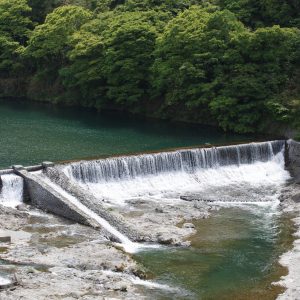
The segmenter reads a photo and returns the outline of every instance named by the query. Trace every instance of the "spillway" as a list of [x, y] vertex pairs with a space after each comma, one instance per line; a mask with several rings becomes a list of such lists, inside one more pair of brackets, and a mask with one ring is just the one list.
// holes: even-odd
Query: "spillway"
[[11, 174], [7, 174], [9, 175], [2, 175], [1, 177], [0, 194], [0, 204], [4, 205], [5, 206], [14, 207], [23, 202], [23, 187], [24, 189], [23, 179], [19, 176]]
[[[73, 163], [64, 167], [64, 171], [70, 179], [89, 189], [98, 198], [110, 200], [113, 204], [124, 204], [126, 200], [141, 197], [158, 201], [179, 199], [182, 195], [191, 194], [204, 198], [212, 199], [214, 193], [213, 200], [251, 202], [272, 201], [274, 197], [274, 187], [284, 183], [289, 177], [288, 172], [284, 170], [284, 159], [285, 141], [270, 141], [272, 142], [255, 143], [232, 146], [190, 149], [150, 154], [111, 158], [94, 161], [84, 161]], [[234, 187], [229, 194], [224, 193], [224, 187]], [[247, 194], [248, 186], [252, 186], [251, 191]], [[262, 185], [266, 193], [261, 193]]]

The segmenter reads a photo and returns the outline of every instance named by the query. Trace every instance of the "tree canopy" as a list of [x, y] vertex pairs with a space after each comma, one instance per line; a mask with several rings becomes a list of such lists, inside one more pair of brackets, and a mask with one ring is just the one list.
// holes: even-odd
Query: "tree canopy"
[[251, 132], [266, 131], [266, 125], [274, 123], [284, 126], [299, 127], [300, 93], [299, 80], [300, 76], [300, 3], [295, 0], [164, 0], [101, 0], [52, 0], [48, 1], [26, 0], [0, 0], [0, 79], [22, 77], [25, 81], [23, 95], [36, 100], [58, 101], [103, 109], [120, 109], [162, 118], [166, 118], [218, 125], [224, 129], [239, 132]]

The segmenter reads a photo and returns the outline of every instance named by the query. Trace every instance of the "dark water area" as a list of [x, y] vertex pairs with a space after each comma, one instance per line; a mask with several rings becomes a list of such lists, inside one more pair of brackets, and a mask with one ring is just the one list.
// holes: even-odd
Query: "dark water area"
[[225, 208], [213, 213], [211, 217], [207, 219], [194, 221], [198, 233], [191, 238], [192, 248], [176, 248], [156, 251], [142, 252], [136, 255], [137, 261], [144, 265], [154, 279], [160, 283], [179, 288], [179, 291], [158, 290], [152, 291], [154, 299], [222, 299], [226, 300], [237, 299], [261, 299], [275, 299], [285, 289], [271, 283], [278, 281], [280, 277], [287, 274], [287, 270], [278, 264], [278, 260], [281, 254], [287, 251], [292, 246], [294, 227], [290, 220], [291, 216], [272, 209], [253, 206], [253, 209]]
[[57, 161], [96, 157], [139, 152], [154, 151], [164, 149], [201, 145], [206, 143], [215, 144], [228, 144], [236, 142], [255, 140], [251, 135], [226, 134], [220, 130], [211, 126], [195, 125], [154, 120], [147, 120], [119, 113], [98, 113], [90, 109], [64, 107], [20, 101], [7, 101], [1, 100], [0, 105], [0, 168], [5, 168], [15, 164], [29, 165], [39, 163], [46, 160], [51, 161]]

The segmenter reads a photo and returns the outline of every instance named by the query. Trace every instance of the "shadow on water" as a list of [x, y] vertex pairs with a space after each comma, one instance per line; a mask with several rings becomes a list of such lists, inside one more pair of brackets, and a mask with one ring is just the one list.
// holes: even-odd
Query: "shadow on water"
[[197, 125], [145, 119], [119, 113], [99, 113], [94, 110], [88, 109], [54, 106], [50, 105], [15, 101], [0, 101], [0, 135], [1, 139], [0, 158], [0, 167], [7, 167], [13, 164], [22, 164], [27, 165], [37, 163], [46, 160], [56, 161], [130, 153], [199, 145], [207, 143], [231, 143], [239, 141], [251, 141], [255, 137], [248, 135], [227, 134], [212, 126]]
[[[137, 261], [144, 265], [158, 282], [170, 285], [172, 287], [178, 287], [190, 293], [185, 299], [265, 299], [276, 299], [277, 295], [283, 292], [283, 288], [272, 284], [280, 279], [280, 276], [287, 275], [287, 269], [278, 264], [279, 256], [292, 246], [294, 227], [291, 221], [291, 216], [277, 212], [270, 213], [265, 211], [260, 213], [239, 208], [225, 208], [211, 214], [211, 218], [193, 221], [198, 233], [191, 237], [192, 248], [171, 249], [164, 251], [143, 252], [136, 255]], [[156, 291], [156, 299], [176, 299], [176, 296], [169, 294], [165, 291]], [[181, 295], [177, 295], [177, 299], [183, 299]]]

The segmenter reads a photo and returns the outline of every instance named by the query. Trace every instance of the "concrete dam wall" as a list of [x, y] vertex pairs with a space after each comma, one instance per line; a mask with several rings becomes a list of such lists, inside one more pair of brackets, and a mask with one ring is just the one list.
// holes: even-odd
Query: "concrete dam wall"
[[296, 183], [300, 184], [300, 142], [297, 142], [293, 140], [289, 140], [287, 141], [286, 160], [286, 165], [288, 169], [293, 177]]

